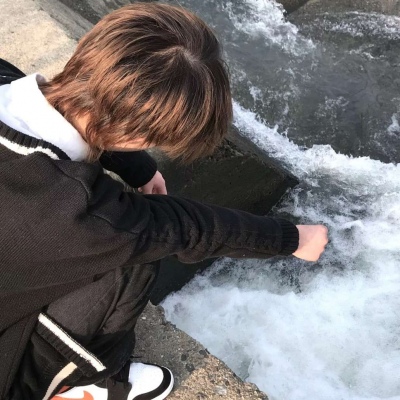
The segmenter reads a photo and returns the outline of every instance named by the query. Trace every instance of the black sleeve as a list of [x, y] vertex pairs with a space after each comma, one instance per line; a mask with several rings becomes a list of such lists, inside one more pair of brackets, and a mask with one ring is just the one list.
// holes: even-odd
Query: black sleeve
[[0, 85], [5, 84], [7, 84], [15, 80], [25, 76], [25, 74], [16, 67], [10, 63], [5, 60], [0, 58]]
[[91, 164], [56, 161], [41, 156], [40, 171], [45, 185], [34, 183], [29, 187], [31, 203], [29, 218], [24, 218], [22, 226], [17, 225], [15, 230], [7, 233], [3, 241], [9, 250], [3, 255], [0, 288], [4, 293], [20, 293], [28, 288], [33, 289], [61, 285], [95, 276], [120, 267], [153, 262], [174, 254], [183, 262], [190, 263], [209, 258], [224, 256], [236, 258], [267, 258], [277, 255], [288, 255], [297, 250], [299, 235], [296, 226], [286, 220], [253, 215], [249, 213], [201, 203], [173, 196], [153, 195], [141, 195], [125, 192], [121, 184], [102, 172], [101, 168]]
[[[102, 232], [110, 236], [107, 241], [115, 245], [122, 240], [121, 248], [129, 248], [130, 253], [129, 257], [132, 262], [141, 264], [157, 260], [169, 255], [176, 255], [181, 261], [189, 263], [196, 262], [204, 259], [225, 256], [237, 258], [266, 258], [276, 255], [290, 255], [298, 249], [299, 234], [296, 226], [287, 220], [258, 216], [246, 212], [200, 203], [195, 201], [172, 196], [154, 195], [143, 196], [124, 192], [122, 186], [107, 176], [98, 179], [91, 192], [88, 213], [103, 225]], [[92, 229], [98, 231], [97, 227]]]
[[135, 151], [133, 152], [104, 152], [100, 158], [100, 163], [102, 167], [119, 175], [124, 182], [134, 188], [140, 187], [148, 183], [154, 176], [157, 171], [157, 165], [155, 160], [145, 151]]

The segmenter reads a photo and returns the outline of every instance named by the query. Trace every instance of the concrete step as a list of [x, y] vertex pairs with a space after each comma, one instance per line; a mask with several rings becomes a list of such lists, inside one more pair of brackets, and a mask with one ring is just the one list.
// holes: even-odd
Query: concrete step
[[204, 400], [208, 399], [247, 400], [268, 400], [267, 395], [263, 393], [253, 384], [245, 383], [236, 375], [221, 361], [212, 355], [198, 342], [165, 320], [163, 311], [161, 307], [149, 304], [136, 326], [137, 342], [135, 354], [141, 361], [157, 363], [165, 366], [173, 371], [175, 378], [175, 389], [167, 400]]

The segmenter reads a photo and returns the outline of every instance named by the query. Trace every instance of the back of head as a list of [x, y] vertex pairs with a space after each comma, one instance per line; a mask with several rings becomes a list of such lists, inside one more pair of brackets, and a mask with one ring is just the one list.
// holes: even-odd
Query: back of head
[[198, 17], [183, 8], [155, 3], [137, 3], [122, 8], [106, 16], [88, 33], [81, 39], [75, 52], [63, 71], [50, 82], [42, 86], [42, 90], [51, 104], [62, 113], [67, 120], [72, 121], [79, 116], [88, 116], [88, 123], [83, 136], [93, 149], [105, 150], [117, 147], [121, 143], [139, 138], [150, 146], [158, 146], [173, 157], [191, 160], [210, 153], [219, 144], [226, 133], [232, 116], [232, 109], [229, 82], [218, 41], [208, 26]]

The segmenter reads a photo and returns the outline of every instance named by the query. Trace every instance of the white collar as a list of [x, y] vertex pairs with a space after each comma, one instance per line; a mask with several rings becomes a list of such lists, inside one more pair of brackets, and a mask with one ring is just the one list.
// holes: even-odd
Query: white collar
[[89, 147], [75, 128], [55, 109], [50, 105], [38, 87], [38, 83], [45, 81], [45, 78], [39, 74], [32, 74], [14, 81], [10, 84], [0, 86], [0, 120], [10, 127], [27, 135], [50, 143], [64, 151], [73, 161], [82, 161], [86, 159], [89, 152]]

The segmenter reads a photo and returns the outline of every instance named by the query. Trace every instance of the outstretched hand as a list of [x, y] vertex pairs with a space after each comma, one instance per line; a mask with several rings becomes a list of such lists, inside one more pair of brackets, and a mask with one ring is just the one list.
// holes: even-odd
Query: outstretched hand
[[157, 171], [152, 179], [145, 185], [137, 189], [144, 194], [162, 194], [166, 195], [167, 193], [166, 185], [165, 181], [163, 177], [159, 171]]
[[317, 261], [323, 253], [328, 242], [328, 229], [323, 225], [297, 225], [299, 233], [299, 246], [296, 252], [292, 253], [296, 257], [308, 261]]

